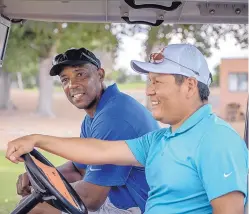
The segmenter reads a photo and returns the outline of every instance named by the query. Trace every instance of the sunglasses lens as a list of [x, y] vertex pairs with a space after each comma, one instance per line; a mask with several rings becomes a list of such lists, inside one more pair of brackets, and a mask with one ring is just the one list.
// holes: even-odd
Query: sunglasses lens
[[160, 63], [164, 61], [164, 55], [161, 53], [153, 53], [150, 55], [149, 62], [152, 63], [157, 63], [155, 64]]
[[55, 56], [52, 63], [54, 65], [56, 65], [61, 62], [65, 60], [64, 58], [65, 58], [63, 54], [58, 54], [60, 55]]

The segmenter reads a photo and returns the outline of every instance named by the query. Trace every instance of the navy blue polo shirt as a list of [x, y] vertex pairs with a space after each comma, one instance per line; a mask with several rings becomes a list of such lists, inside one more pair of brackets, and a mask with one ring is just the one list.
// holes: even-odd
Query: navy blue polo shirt
[[[115, 83], [114, 85], [108, 87], [104, 92], [99, 102], [93, 118], [87, 115], [84, 120], [81, 127], [81, 138], [95, 138], [105, 140], [125, 140], [137, 138], [149, 132], [159, 129], [159, 125], [154, 119], [149, 111], [142, 105], [130, 96], [119, 91]], [[101, 186], [110, 186], [111, 188], [108, 196], [113, 205], [121, 209], [128, 209], [132, 207], [139, 207], [143, 213], [144, 211], [149, 189], [148, 185], [146, 181], [145, 172], [144, 168], [129, 166], [103, 165], [87, 165], [75, 163], [76, 167], [86, 169], [86, 173], [83, 179], [87, 182]]]

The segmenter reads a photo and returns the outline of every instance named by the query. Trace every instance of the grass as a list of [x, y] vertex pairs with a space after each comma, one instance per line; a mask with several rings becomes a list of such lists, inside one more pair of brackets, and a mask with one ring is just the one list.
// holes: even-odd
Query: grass
[[[19, 174], [23, 173], [25, 171], [24, 169], [24, 165], [23, 163], [15, 164], [12, 163], [5, 158], [5, 152], [1, 151], [0, 152], [0, 214], [8, 214], [13, 210], [20, 198], [17, 196], [16, 191], [16, 182]], [[43, 152], [44, 155], [56, 166], [57, 166], [65, 162], [65, 160], [57, 156], [47, 153]]]

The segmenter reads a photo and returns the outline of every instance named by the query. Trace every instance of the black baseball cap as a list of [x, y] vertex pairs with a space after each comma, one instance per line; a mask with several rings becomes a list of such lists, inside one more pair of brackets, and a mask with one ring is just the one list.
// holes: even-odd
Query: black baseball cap
[[73, 66], [82, 65], [88, 63], [90, 63], [96, 66], [98, 69], [101, 68], [101, 64], [99, 59], [90, 51], [84, 48], [74, 49], [76, 48], [73, 48], [69, 49], [65, 52], [57, 55], [55, 56], [52, 63], [53, 67], [51, 68], [50, 73], [51, 76], [55, 76], [60, 74], [64, 66]]

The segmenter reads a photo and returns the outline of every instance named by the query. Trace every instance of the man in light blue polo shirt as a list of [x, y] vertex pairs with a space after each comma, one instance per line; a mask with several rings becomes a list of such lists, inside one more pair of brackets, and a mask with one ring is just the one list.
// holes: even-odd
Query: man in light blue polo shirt
[[[196, 47], [186, 44], [173, 44], [164, 48], [161, 52], [152, 54], [149, 62], [132, 61], [132, 67], [135, 71], [149, 75], [150, 83], [147, 89], [147, 94], [151, 99], [153, 117], [162, 123], [169, 124], [169, 128], [153, 131], [139, 138], [125, 141], [117, 141], [112, 147], [109, 142], [92, 139], [71, 139], [40, 135], [31, 135], [11, 141], [8, 145], [7, 158], [13, 162], [19, 162], [20, 155], [30, 152], [35, 146], [66, 158], [89, 164], [108, 164], [145, 166], [146, 178], [150, 188], [149, 195], [146, 205], [145, 214], [244, 214], [244, 206], [247, 196], [248, 153], [245, 143], [230, 125], [215, 115], [208, 103], [209, 89], [211, 77], [205, 58]], [[92, 156], [89, 151], [94, 151], [96, 155]], [[61, 148], [57, 149], [59, 144]], [[70, 147], [73, 142], [74, 146]]]

